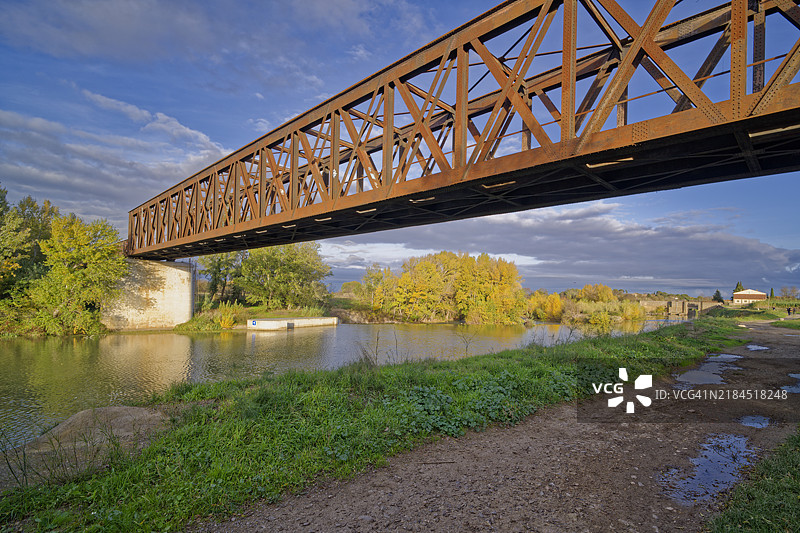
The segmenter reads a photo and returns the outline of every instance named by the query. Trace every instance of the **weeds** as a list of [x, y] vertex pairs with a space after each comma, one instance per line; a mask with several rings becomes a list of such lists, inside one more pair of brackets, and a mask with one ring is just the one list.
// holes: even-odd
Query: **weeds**
[[4, 431], [0, 430], [0, 451], [8, 473], [19, 487], [25, 488], [35, 483], [60, 484], [100, 471], [106, 463], [120, 462], [126, 455], [119, 438], [115, 435], [111, 426], [94, 417], [92, 422], [76, 433], [62, 435], [55, 431], [48, 431], [33, 445], [13, 446]]

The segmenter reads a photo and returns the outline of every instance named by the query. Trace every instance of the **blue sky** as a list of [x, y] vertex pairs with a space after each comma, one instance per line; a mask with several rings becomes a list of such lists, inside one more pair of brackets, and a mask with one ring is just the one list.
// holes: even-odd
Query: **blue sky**
[[[29, 194], [87, 218], [106, 218], [126, 233], [128, 210], [273, 128], [495, 5], [473, 0], [303, 0], [285, 1], [81, 0], [0, 0], [0, 184], [14, 201]], [[528, 287], [561, 290], [595, 281], [632, 291], [659, 290], [711, 295], [716, 288], [727, 295], [738, 280], [760, 291], [800, 284], [800, 176], [794, 173], [465, 221], [322, 241], [322, 250], [334, 268], [333, 285], [359, 277], [365, 266], [374, 262], [398, 268], [406, 257], [444, 249], [474, 253], [485, 252], [515, 260]], [[798, 38], [793, 28], [780, 28], [767, 46], [783, 46], [773, 39]], [[640, 21], [651, 2], [637, 2]], [[694, 9], [698, 2], [684, 2], [679, 9]]]

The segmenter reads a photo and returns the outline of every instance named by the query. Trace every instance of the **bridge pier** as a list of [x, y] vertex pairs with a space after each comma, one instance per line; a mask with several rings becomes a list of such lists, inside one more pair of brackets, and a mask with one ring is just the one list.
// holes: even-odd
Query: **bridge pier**
[[192, 264], [185, 262], [170, 262], [133, 259], [128, 258], [129, 274], [121, 281], [121, 293], [115, 302], [102, 310], [102, 323], [111, 330], [129, 330], [171, 328], [190, 319], [193, 314], [195, 287], [195, 271]]

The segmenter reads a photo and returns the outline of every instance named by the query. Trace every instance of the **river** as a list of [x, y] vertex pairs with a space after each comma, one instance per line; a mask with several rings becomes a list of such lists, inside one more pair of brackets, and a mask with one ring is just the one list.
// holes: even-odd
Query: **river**
[[[343, 324], [336, 327], [305, 328], [279, 332], [251, 332], [240, 330], [211, 334], [140, 333], [110, 335], [98, 338], [0, 339], [0, 450], [35, 437], [82, 409], [140, 402], [167, 389], [172, 383], [213, 381], [261, 375], [266, 371], [279, 372], [289, 369], [332, 369], [356, 360], [365, 353], [383, 363], [423, 358], [449, 359], [522, 347], [531, 343], [546, 345], [576, 340], [582, 336], [578, 330], [553, 324], [542, 324], [531, 327], [386, 324], [382, 325], [357, 325]], [[626, 324], [626, 332], [651, 329], [660, 321]]]

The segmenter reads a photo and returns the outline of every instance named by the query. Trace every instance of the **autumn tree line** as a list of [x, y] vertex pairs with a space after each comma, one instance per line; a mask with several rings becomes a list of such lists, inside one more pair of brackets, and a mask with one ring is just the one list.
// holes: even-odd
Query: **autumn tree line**
[[7, 202], [7, 190], [0, 187], [0, 335], [41, 335], [96, 334], [104, 330], [100, 320], [100, 308], [118, 296], [118, 283], [127, 272], [127, 265], [119, 249], [119, 234], [105, 219], [86, 223], [74, 214], [62, 215], [57, 207], [46, 200], [41, 204], [29, 196], [12, 205]]
[[343, 284], [341, 292], [355, 299], [359, 305], [377, 314], [403, 321], [426, 322], [463, 321], [470, 324], [517, 324], [530, 320], [562, 322], [586, 322], [600, 326], [607, 326], [617, 320], [640, 320], [645, 318], [644, 308], [623, 293], [600, 284], [591, 285], [558, 293], [550, 293], [541, 289], [532, 293], [522, 288], [520, 275], [514, 263], [484, 254], [475, 257], [464, 253], [441, 252], [406, 260], [397, 274], [376, 264], [368, 268], [361, 280]]

